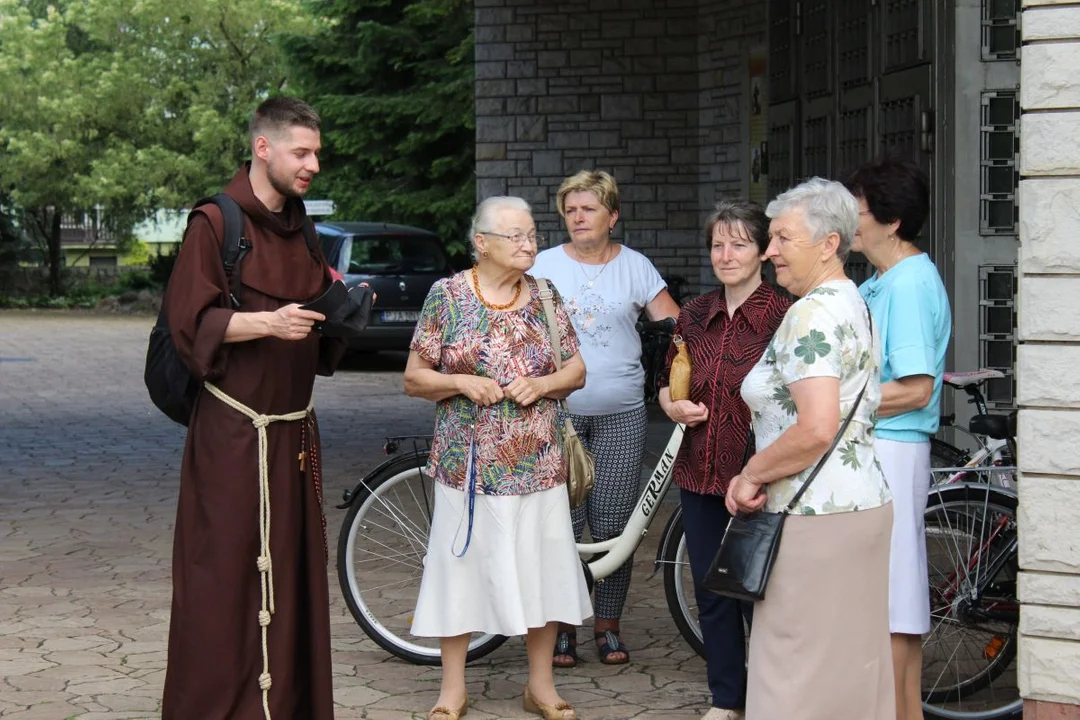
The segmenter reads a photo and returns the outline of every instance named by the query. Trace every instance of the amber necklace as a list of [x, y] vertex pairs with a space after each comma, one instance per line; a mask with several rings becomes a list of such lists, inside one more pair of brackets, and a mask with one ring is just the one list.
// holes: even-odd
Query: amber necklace
[[523, 282], [519, 279], [516, 284], [514, 294], [512, 298], [508, 303], [502, 304], [497, 304], [487, 301], [482, 294], [477, 267], [473, 266], [471, 273], [471, 277], [474, 288], [478, 298], [483, 305], [488, 308], [494, 310], [505, 310], [514, 306], [517, 302], [520, 296]]

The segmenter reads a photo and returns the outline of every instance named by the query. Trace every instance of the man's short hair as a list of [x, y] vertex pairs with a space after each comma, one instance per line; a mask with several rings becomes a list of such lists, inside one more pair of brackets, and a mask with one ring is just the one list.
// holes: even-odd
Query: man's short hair
[[296, 98], [280, 96], [267, 99], [255, 109], [249, 124], [249, 136], [252, 141], [259, 136], [279, 136], [291, 127], [299, 126], [318, 132], [321, 128], [321, 119], [317, 112], [305, 102]]

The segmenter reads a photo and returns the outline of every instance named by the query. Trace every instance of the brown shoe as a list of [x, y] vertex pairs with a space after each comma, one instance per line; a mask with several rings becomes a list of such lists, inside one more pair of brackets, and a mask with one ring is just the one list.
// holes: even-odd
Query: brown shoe
[[542, 716], [546, 720], [577, 720], [576, 710], [569, 704], [563, 701], [553, 706], [539, 703], [532, 695], [527, 685], [526, 687], [523, 699], [523, 707], [525, 711]]

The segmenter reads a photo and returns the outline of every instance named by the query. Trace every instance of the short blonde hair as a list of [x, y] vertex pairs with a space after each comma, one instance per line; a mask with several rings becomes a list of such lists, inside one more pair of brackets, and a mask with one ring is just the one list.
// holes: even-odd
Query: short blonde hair
[[619, 197], [617, 184], [613, 176], [603, 171], [596, 171], [582, 170], [564, 180], [557, 192], [557, 209], [560, 215], [565, 218], [564, 202], [567, 195], [574, 192], [591, 192], [596, 195], [599, 201], [608, 211], [613, 213], [619, 211]]

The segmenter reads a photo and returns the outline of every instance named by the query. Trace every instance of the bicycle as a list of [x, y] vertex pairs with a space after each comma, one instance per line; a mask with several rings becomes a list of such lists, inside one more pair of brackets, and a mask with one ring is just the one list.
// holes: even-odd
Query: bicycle
[[[423, 665], [440, 664], [438, 640], [411, 636], [409, 630], [418, 594], [433, 507], [432, 480], [424, 471], [428, 456], [430, 436], [401, 436], [388, 438], [384, 449], [392, 456], [344, 493], [339, 509], [348, 509], [338, 540], [337, 569], [341, 589], [352, 616], [367, 635], [383, 649], [408, 662]], [[638, 504], [621, 535], [602, 542], [578, 543], [577, 547], [590, 589], [630, 559], [646, 534], [671, 483], [673, 462], [683, 439], [684, 426], [676, 425], [638, 500]], [[660, 544], [665, 561], [689, 568], [678, 508], [665, 529]], [[681, 598], [675, 623], [683, 634], [698, 623], [684, 590], [666, 587], [670, 608], [672, 598]], [[498, 648], [507, 638], [498, 635], [474, 634], [469, 643], [467, 662], [481, 658]], [[372, 588], [365, 580], [366, 570], [378, 566], [385, 582]], [[412, 442], [412, 450], [397, 456], [402, 444]], [[698, 632], [696, 650], [703, 653]], [[681, 535], [676, 539], [669, 535], [676, 531]]]
[[971, 454], [935, 439], [932, 444], [932, 481], [925, 517], [932, 627], [923, 640], [923, 691], [925, 716], [947, 720], [1003, 720], [1022, 717], [1022, 703], [1016, 684], [1014, 662], [1017, 654], [1019, 613], [1016, 586], [1018, 568], [1016, 472], [1015, 416], [989, 414], [980, 388], [986, 381], [1004, 376], [990, 369], [967, 373], [945, 373], [945, 384], [965, 392], [978, 411], [965, 430], [953, 424], [955, 416], [942, 417], [942, 427], [953, 427], [972, 438], [977, 449]]

